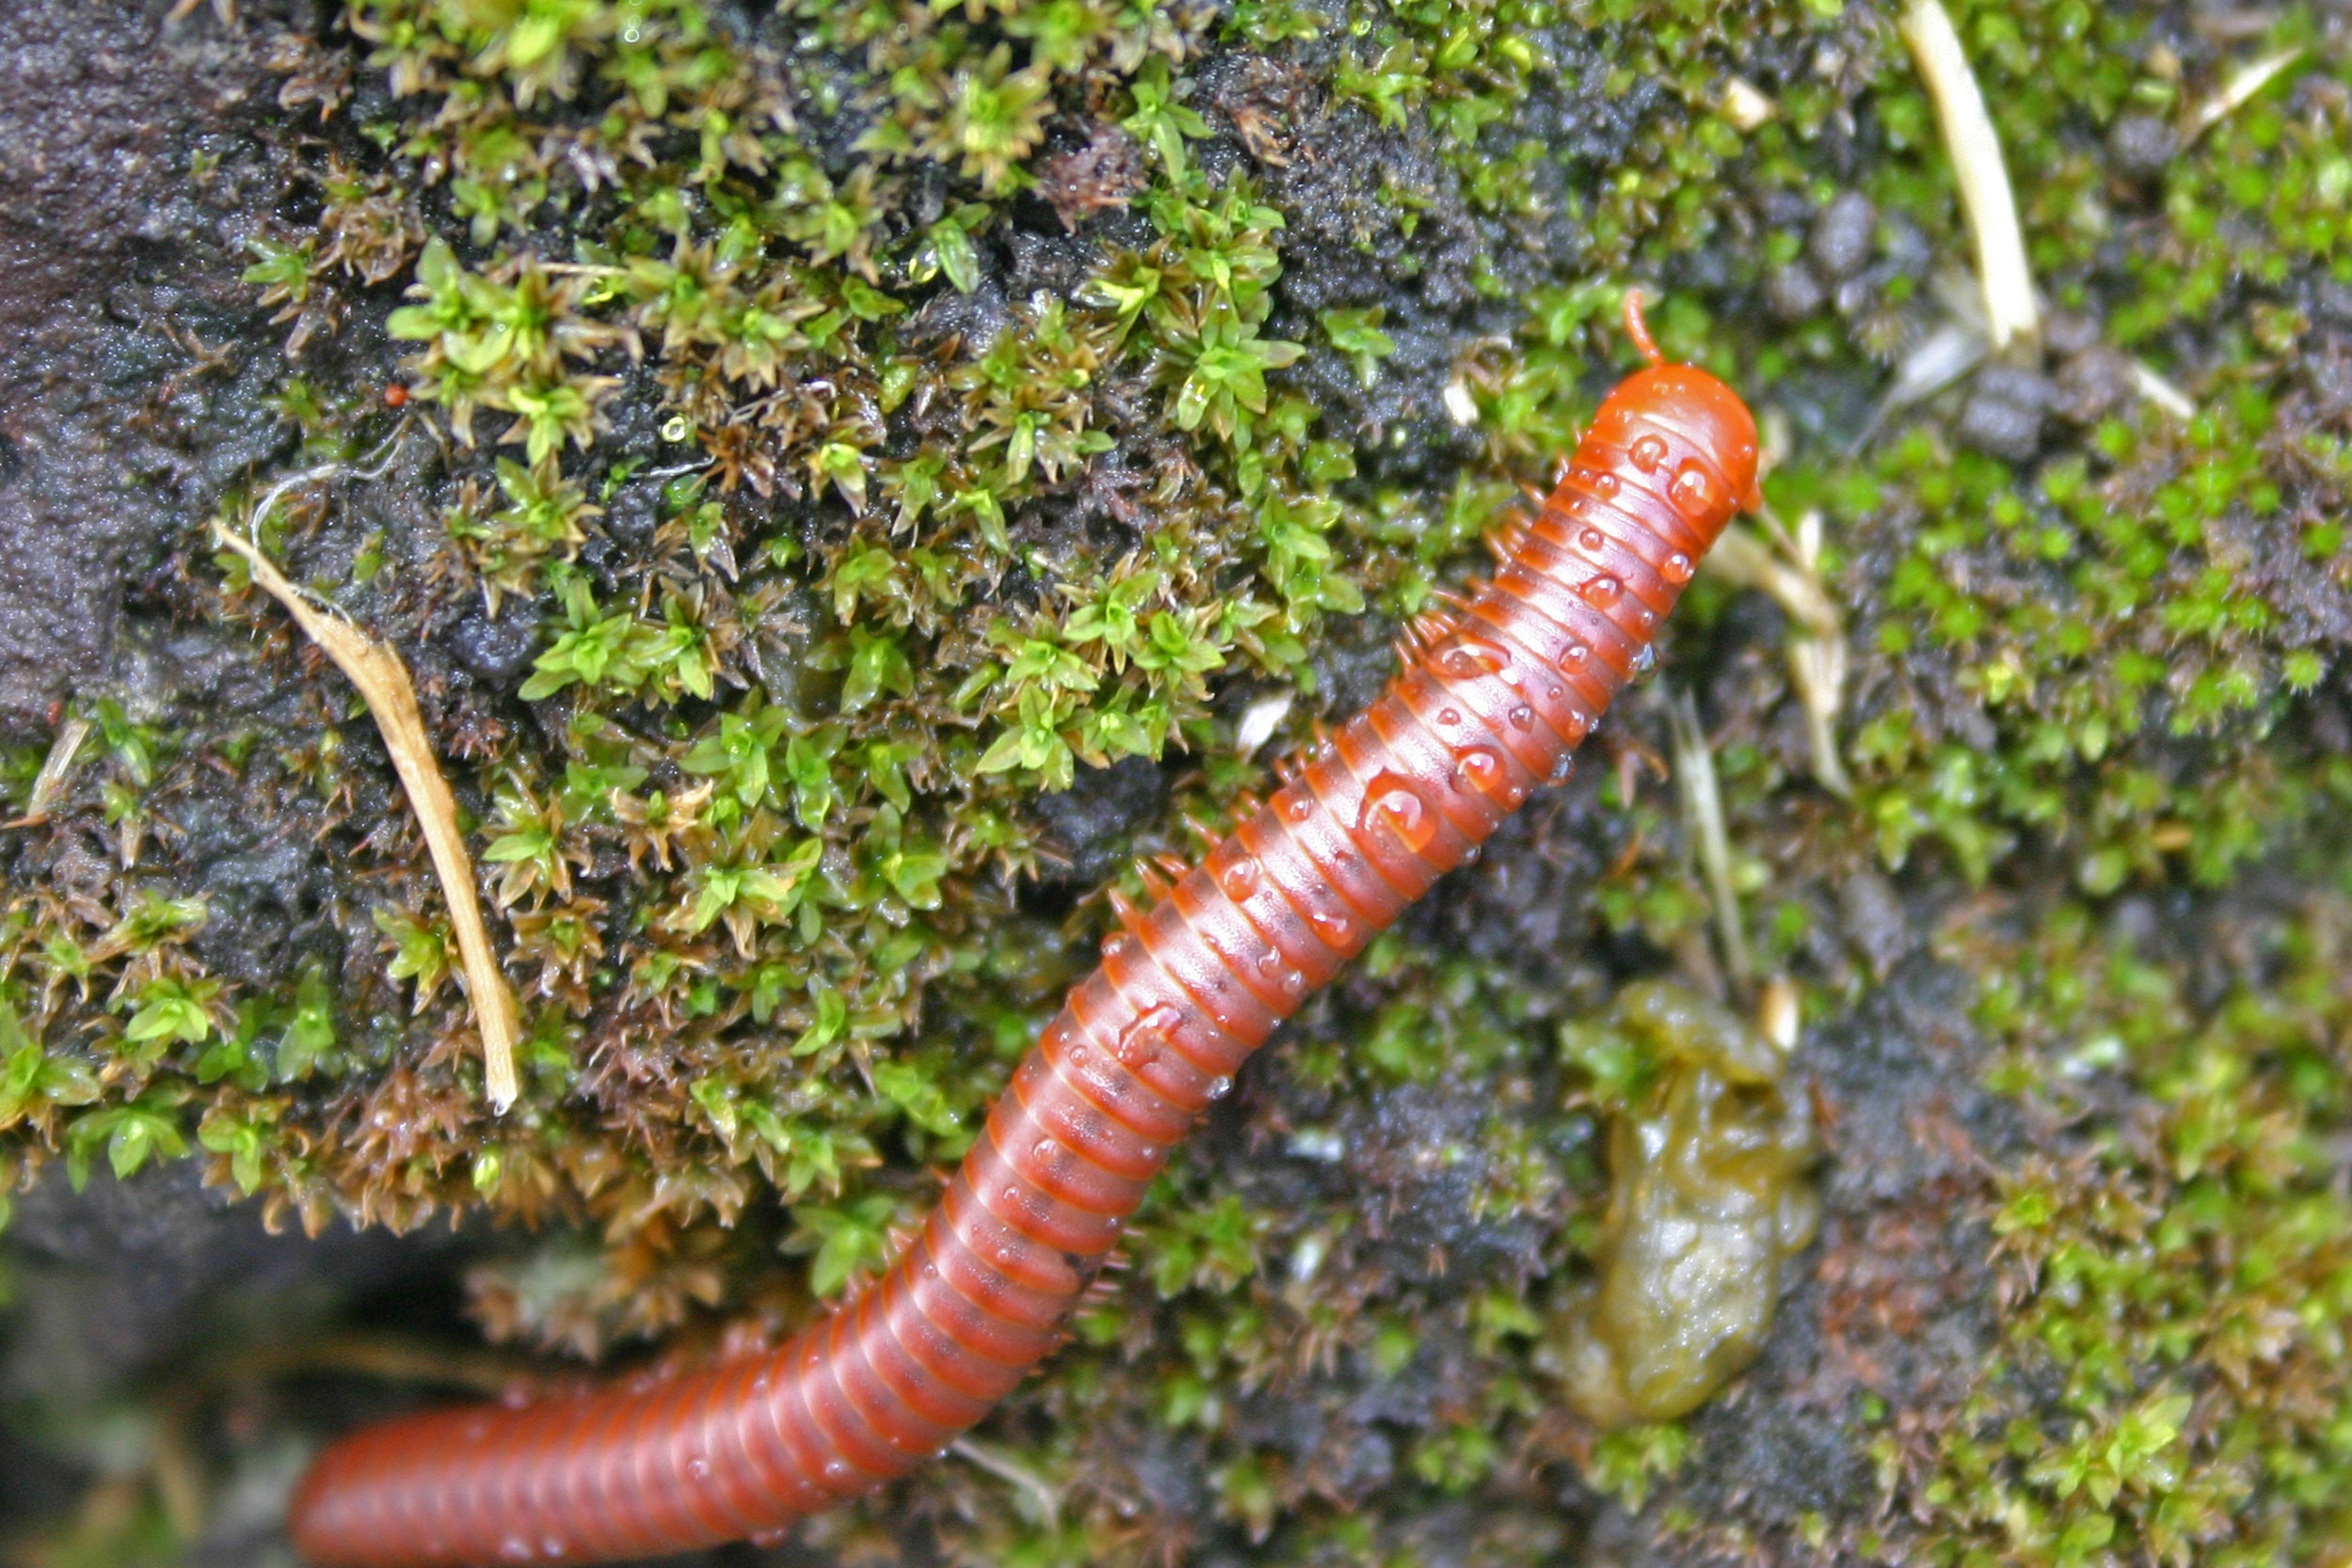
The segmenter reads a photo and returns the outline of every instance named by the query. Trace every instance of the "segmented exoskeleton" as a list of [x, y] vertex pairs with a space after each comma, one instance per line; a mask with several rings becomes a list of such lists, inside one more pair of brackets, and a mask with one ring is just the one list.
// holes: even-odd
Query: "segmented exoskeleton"
[[368, 1428], [330, 1447], [304, 1481], [292, 1511], [296, 1547], [321, 1568], [592, 1561], [662, 1554], [776, 1531], [928, 1462], [983, 1416], [1057, 1344], [1061, 1325], [1172, 1148], [1279, 1022], [1543, 784], [1556, 782], [1619, 690], [1648, 666], [1653, 634], [1735, 511], [1754, 499], [1756, 429], [1741, 400], [1711, 374], [1662, 362], [1630, 294], [1627, 327], [1651, 364], [1611, 392], [1552, 495], [1492, 538], [1501, 569], [1453, 613], [1422, 618], [1401, 642], [1402, 670], [1379, 701], [1311, 751], [1280, 787], [1147, 913], [1121, 906], [1123, 927], [1019, 1067], [936, 1211], [882, 1278], [780, 1348], [678, 1378], [527, 1403], [427, 1413]]

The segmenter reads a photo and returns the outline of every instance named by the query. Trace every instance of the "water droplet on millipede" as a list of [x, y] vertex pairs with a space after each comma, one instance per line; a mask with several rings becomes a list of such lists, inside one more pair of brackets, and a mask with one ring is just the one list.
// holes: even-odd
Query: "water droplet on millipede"
[[1129, 940], [1128, 936], [1122, 931], [1111, 933], [1105, 936], [1101, 944], [1101, 953], [1105, 961], [1115, 958], [1126, 949]]
[[1313, 801], [1303, 793], [1292, 795], [1284, 803], [1284, 816], [1294, 823], [1304, 823], [1312, 816], [1314, 809]]
[[1647, 675], [1655, 669], [1657, 661], [1654, 645], [1645, 642], [1637, 647], [1632, 663], [1632, 670], [1636, 678]]
[[1665, 441], [1656, 435], [1645, 435], [1635, 442], [1630, 451], [1630, 457], [1636, 467], [1646, 473], [1654, 471], [1664, 457], [1667, 449]]
[[1017, 1187], [1009, 1184], [1002, 1189], [1001, 1196], [1004, 1202], [1009, 1205], [1020, 1205], [1023, 1201], [1022, 1196]]
[[1213, 1101], [1221, 1100], [1230, 1092], [1233, 1084], [1230, 1077], [1218, 1076], [1211, 1081], [1207, 1087], [1208, 1098]]
[[1438, 667], [1445, 673], [1466, 678], [1505, 670], [1510, 661], [1507, 650], [1485, 640], [1466, 637], [1450, 646], [1438, 657]]
[[1461, 753], [1456, 760], [1453, 777], [1455, 787], [1462, 792], [1490, 795], [1497, 794], [1507, 778], [1507, 770], [1500, 754], [1488, 748], [1472, 748]]
[[1057, 1161], [1063, 1152], [1059, 1145], [1050, 1138], [1042, 1138], [1035, 1145], [1033, 1152], [1036, 1159], [1041, 1163], [1051, 1164]]
[[1597, 553], [1605, 547], [1607, 541], [1605, 536], [1598, 529], [1587, 528], [1579, 536], [1580, 546], [1588, 553]]
[[1218, 885], [1228, 897], [1237, 902], [1246, 899], [1255, 889], [1259, 879], [1259, 869], [1255, 861], [1244, 858], [1233, 862], [1222, 869], [1217, 876]]
[[1286, 994], [1294, 997], [1302, 995], [1307, 988], [1305, 976], [1298, 970], [1289, 970], [1282, 975], [1280, 985]]
[[1560, 655], [1560, 666], [1564, 673], [1573, 673], [1581, 671], [1585, 664], [1588, 655], [1587, 647], [1580, 643], [1571, 642]]
[[1656, 613], [1645, 605], [1636, 610], [1636, 621], [1640, 627], [1646, 631], [1654, 627], [1657, 621]]
[[1015, 1249], [1009, 1245], [998, 1247], [995, 1254], [995, 1261], [1001, 1265], [1011, 1265], [1016, 1256]]
[[[771, 1529], [754, 1531], [748, 1538], [755, 1546], [766, 1549], [783, 1544], [790, 1538], [791, 1532], [789, 1528]], [[946, 1450], [943, 1449], [940, 1453], [944, 1456]]]
[[1689, 582], [1693, 575], [1693, 564], [1690, 557], [1682, 552], [1677, 551], [1671, 554], [1662, 564], [1661, 573], [1669, 582], [1678, 585]]
[[834, 1459], [824, 1464], [822, 1472], [824, 1479], [830, 1481], [845, 1481], [850, 1476], [850, 1467], [844, 1460]]
[[1580, 743], [1588, 736], [1590, 729], [1589, 721], [1581, 714], [1571, 713], [1567, 716], [1565, 736], [1571, 745]]
[[527, 1563], [534, 1560], [534, 1552], [530, 1541], [518, 1536], [510, 1536], [501, 1542], [499, 1551], [501, 1561], [517, 1563]]
[[1072, 1046], [1069, 1053], [1069, 1059], [1073, 1067], [1083, 1067], [1089, 1062], [1089, 1052], [1083, 1044]]
[[541, 1544], [541, 1554], [550, 1560], [558, 1560], [568, 1553], [568, 1543], [566, 1539], [559, 1535], [550, 1534], [543, 1537]]
[[686, 1471], [689, 1479], [698, 1481], [707, 1481], [711, 1476], [711, 1466], [707, 1457], [697, 1456], [687, 1463]]
[[1573, 771], [1573, 758], [1564, 753], [1554, 761], [1549, 774], [1549, 782], [1555, 785], [1565, 782]]
[[1182, 1022], [1182, 1014], [1173, 1005], [1163, 1003], [1152, 1006], [1132, 1022], [1122, 1034], [1119, 1049], [1121, 1060], [1132, 1061], [1138, 1059], [1147, 1062], [1157, 1058], [1156, 1041], [1168, 1038]]
[[1703, 515], [1713, 505], [1714, 494], [1711, 483], [1705, 472], [1694, 462], [1684, 466], [1669, 486], [1669, 498], [1679, 510], [1692, 516]]
[[1604, 610], [1615, 604], [1621, 595], [1622, 586], [1615, 578], [1603, 575], [1590, 578], [1582, 586], [1581, 593], [1587, 602], [1596, 608]]
[[1392, 773], [1384, 773], [1375, 778], [1367, 790], [1359, 825], [1363, 832], [1385, 827], [1409, 852], [1419, 853], [1428, 847], [1437, 833], [1437, 816], [1409, 782]]
[[1534, 720], [1534, 708], [1525, 704], [1517, 704], [1507, 710], [1506, 719], [1516, 728], [1524, 731], [1532, 729]]
[[1268, 947], [1259, 955], [1257, 961], [1258, 967], [1263, 972], [1270, 974], [1279, 967], [1282, 961], [1280, 953], [1276, 948]]
[[1344, 945], [1353, 936], [1353, 924], [1343, 915], [1328, 910], [1318, 910], [1310, 916], [1311, 924], [1318, 936], [1334, 948]]
[[1461, 716], [1457, 710], [1451, 707], [1440, 709], [1436, 717], [1438, 724], [1447, 727], [1453, 727], [1460, 722]]

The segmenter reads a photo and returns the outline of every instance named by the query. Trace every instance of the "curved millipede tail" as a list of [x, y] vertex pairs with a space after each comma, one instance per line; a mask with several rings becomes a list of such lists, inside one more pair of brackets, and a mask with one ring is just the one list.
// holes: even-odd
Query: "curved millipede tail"
[[1406, 637], [1402, 670], [1379, 701], [1314, 748], [1286, 784], [1106, 950], [1019, 1067], [942, 1201], [902, 1258], [846, 1307], [775, 1350], [691, 1375], [528, 1403], [433, 1412], [369, 1427], [329, 1448], [303, 1481], [291, 1513], [296, 1549], [319, 1568], [584, 1562], [651, 1556], [771, 1533], [928, 1462], [979, 1418], [1058, 1342], [1061, 1324], [1174, 1146], [1273, 1029], [1540, 785], [1565, 778], [1571, 753], [1648, 658], [1654, 632], [1734, 512], [1754, 497], [1758, 445], [1753, 417], [1727, 386], [1699, 370], [1661, 364], [1630, 294], [1628, 327], [1652, 363], [1614, 389], [1539, 515], [1497, 535], [1500, 571], [1470, 602]]

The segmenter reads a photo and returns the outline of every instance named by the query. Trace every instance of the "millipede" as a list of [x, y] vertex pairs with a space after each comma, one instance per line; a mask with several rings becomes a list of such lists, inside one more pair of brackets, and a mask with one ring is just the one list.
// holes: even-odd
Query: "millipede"
[[1710, 373], [1664, 361], [1629, 291], [1624, 325], [1647, 364], [1613, 389], [1541, 508], [1491, 534], [1493, 578], [1412, 623], [1400, 641], [1401, 670], [1378, 700], [1285, 769], [1282, 786], [1146, 910], [1117, 900], [1121, 927], [1017, 1068], [946, 1194], [901, 1257], [837, 1310], [777, 1347], [691, 1374], [526, 1402], [425, 1412], [365, 1428], [329, 1446], [298, 1487], [290, 1520], [296, 1550], [320, 1568], [594, 1562], [668, 1554], [740, 1539], [761, 1541], [936, 1458], [1056, 1348], [1063, 1324], [1172, 1149], [1276, 1027], [1444, 873], [1466, 860], [1536, 787], [1558, 782], [1617, 693], [1650, 667], [1655, 631], [1735, 511], [1756, 504], [1757, 429], [1741, 399]]

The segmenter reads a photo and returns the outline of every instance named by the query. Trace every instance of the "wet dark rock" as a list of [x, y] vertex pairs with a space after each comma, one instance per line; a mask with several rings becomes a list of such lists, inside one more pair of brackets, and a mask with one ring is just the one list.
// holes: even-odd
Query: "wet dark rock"
[[2178, 139], [2170, 125], [2163, 118], [2143, 114], [2129, 114], [2120, 117], [2109, 129], [2106, 144], [2113, 166], [2122, 173], [2137, 179], [2161, 174], [2178, 149]]
[[2036, 372], [1994, 364], [1979, 372], [1961, 413], [1956, 435], [1964, 443], [1989, 454], [2015, 461], [2027, 460], [2039, 450], [2044, 415], [2056, 399], [2056, 389], [2048, 379]]
[[1038, 797], [1033, 809], [1052, 846], [1067, 863], [1048, 868], [1045, 880], [1084, 887], [1096, 886], [1129, 854], [1128, 834], [1156, 816], [1168, 794], [1168, 779], [1160, 767], [1145, 758], [1128, 757], [1106, 768], [1080, 768], [1071, 789]]
[[[222, 487], [276, 454], [286, 433], [262, 401], [281, 372], [249, 290], [238, 281], [243, 238], [261, 230], [294, 171], [253, 126], [277, 113], [258, 50], [241, 35], [160, 27], [161, 6], [10, 7], [0, 17], [0, 420], [8, 453], [0, 467], [0, 733], [19, 741], [46, 731], [49, 705], [106, 671], [127, 583], [152, 564], [170, 536], [202, 515]], [[189, 162], [201, 140], [220, 160], [200, 178]]]
[[1768, 298], [1775, 314], [1785, 321], [1793, 322], [1803, 320], [1820, 309], [1827, 296], [1820, 279], [1804, 261], [1797, 261], [1776, 269], [1767, 284]]
[[9, 1237], [19, 1269], [40, 1272], [44, 1288], [24, 1291], [24, 1310], [13, 1318], [0, 1368], [0, 1397], [85, 1400], [122, 1387], [125, 1381], [167, 1364], [211, 1331], [205, 1313], [232, 1310], [236, 1301], [267, 1306], [290, 1328], [296, 1316], [322, 1311], [336, 1299], [378, 1289], [405, 1275], [438, 1266], [446, 1237], [413, 1245], [381, 1230], [355, 1231], [338, 1221], [318, 1238], [267, 1232], [257, 1211], [218, 1188], [206, 1188], [193, 1161], [151, 1167], [131, 1181], [117, 1181], [102, 1162], [78, 1194], [56, 1165], [18, 1200]]
[[540, 641], [537, 619], [528, 605], [518, 605], [510, 598], [501, 602], [501, 614], [493, 619], [479, 603], [441, 634], [441, 641], [468, 671], [501, 688], [514, 684], [532, 664]]
[[1893, 885], [1879, 872], [1865, 866], [1849, 875], [1839, 887], [1841, 911], [1848, 940], [1866, 957], [1876, 978], [1883, 980], [1896, 963], [1915, 947], [1915, 941], [1908, 916]]
[[1006, 240], [1014, 260], [1007, 290], [1013, 299], [1026, 299], [1041, 292], [1071, 299], [1100, 262], [1100, 248], [1090, 238], [1064, 233], [1042, 233], [1025, 230], [1013, 231]]
[[2042, 326], [2042, 345], [2047, 355], [2061, 358], [2080, 355], [2103, 341], [2103, 326], [2097, 316], [2087, 311], [2072, 310], [2053, 310], [2043, 317]]
[[1857, 191], [1846, 191], [1832, 200], [1814, 221], [1806, 244], [1806, 257], [1822, 275], [1833, 279], [1845, 278], [1860, 271], [1870, 259], [1876, 229], [1876, 208], [1869, 198]]
[[2078, 423], [2092, 423], [2126, 406], [2136, 395], [2136, 376], [2129, 356], [2111, 349], [2095, 345], [2071, 356], [2058, 367], [2053, 410]]

